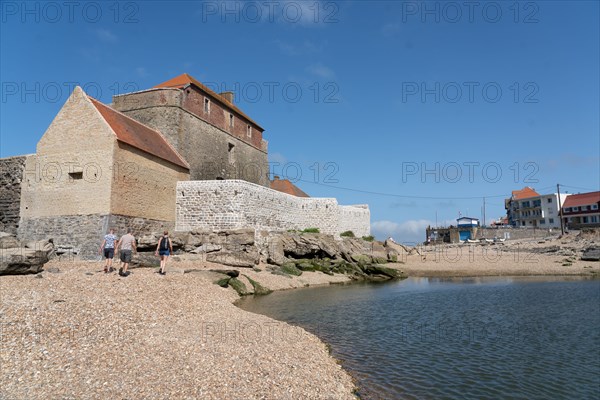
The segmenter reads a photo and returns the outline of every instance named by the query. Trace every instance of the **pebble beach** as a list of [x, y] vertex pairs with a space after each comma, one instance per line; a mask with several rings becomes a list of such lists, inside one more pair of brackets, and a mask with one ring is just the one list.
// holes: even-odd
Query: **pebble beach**
[[[127, 277], [119, 277], [117, 273], [103, 274], [101, 262], [57, 259], [46, 264], [44, 272], [34, 275], [0, 277], [0, 399], [79, 399], [83, 398], [148, 399], [354, 399], [355, 386], [351, 378], [330, 355], [327, 346], [315, 336], [300, 328], [237, 308], [234, 303], [240, 297], [231, 287], [224, 288], [214, 284], [222, 275], [209, 270], [232, 268], [216, 264], [170, 260], [166, 276], [161, 276], [152, 268], [137, 268]], [[544, 252], [543, 248], [560, 242], [556, 241], [520, 245], [522, 259], [515, 259], [516, 244], [504, 246], [495, 258], [476, 247], [462, 247], [460, 259], [450, 246], [445, 256], [434, 248], [402, 258], [402, 262], [388, 265], [402, 270], [409, 276], [569, 275], [597, 277], [600, 272], [599, 262], [587, 262], [556, 252]], [[347, 276], [308, 272], [296, 277], [270, 274], [261, 264], [260, 269], [240, 268], [240, 280], [248, 282], [248, 277], [273, 291], [350, 282]]]

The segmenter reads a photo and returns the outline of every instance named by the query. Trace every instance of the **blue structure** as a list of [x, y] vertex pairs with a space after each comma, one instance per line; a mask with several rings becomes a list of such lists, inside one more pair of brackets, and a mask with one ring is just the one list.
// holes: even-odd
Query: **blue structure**
[[459, 232], [459, 240], [464, 241], [474, 239], [472, 236], [473, 228], [479, 227], [479, 219], [475, 218], [467, 217], [461, 217], [457, 219], [457, 225]]

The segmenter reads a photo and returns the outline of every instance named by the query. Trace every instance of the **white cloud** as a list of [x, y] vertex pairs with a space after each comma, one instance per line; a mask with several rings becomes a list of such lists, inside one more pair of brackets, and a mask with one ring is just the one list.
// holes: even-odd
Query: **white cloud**
[[422, 243], [425, 239], [425, 230], [427, 226], [434, 225], [431, 221], [424, 219], [418, 220], [410, 220], [400, 223], [387, 220], [375, 221], [371, 223], [371, 230], [373, 235], [379, 240], [383, 240], [391, 236], [398, 242], [409, 243]]
[[313, 64], [307, 67], [306, 70], [312, 74], [325, 79], [330, 79], [335, 77], [335, 74], [332, 69], [320, 63], [316, 63], [318, 64]]
[[100, 28], [95, 30], [96, 35], [100, 40], [105, 42], [114, 43], [118, 41], [118, 37], [113, 33], [109, 30]]

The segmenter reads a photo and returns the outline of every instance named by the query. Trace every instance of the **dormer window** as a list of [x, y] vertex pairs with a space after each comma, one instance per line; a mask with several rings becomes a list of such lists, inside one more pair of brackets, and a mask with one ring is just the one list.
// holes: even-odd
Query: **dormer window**
[[251, 125], [247, 125], [247, 137], [250, 138], [252, 137], [252, 129]]
[[210, 111], [210, 100], [207, 98], [205, 98], [204, 101], [204, 111], [205, 113], [209, 113]]
[[229, 124], [230, 128], [233, 128], [234, 126], [234, 118], [233, 114], [229, 114]]

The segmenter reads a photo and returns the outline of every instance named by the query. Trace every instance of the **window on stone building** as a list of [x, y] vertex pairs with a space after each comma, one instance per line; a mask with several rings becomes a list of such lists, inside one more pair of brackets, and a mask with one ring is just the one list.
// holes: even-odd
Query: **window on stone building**
[[229, 117], [229, 125], [232, 129], [234, 126], [234, 118], [233, 114], [230, 114]]
[[79, 172], [70, 172], [69, 174], [69, 178], [72, 180], [79, 180], [83, 179], [83, 172], [81, 171]]
[[251, 138], [252, 136], [252, 129], [251, 125], [247, 125], [247, 137]]
[[204, 101], [204, 111], [205, 113], [209, 113], [210, 111], [210, 100], [207, 98], [205, 98]]
[[234, 164], [235, 160], [234, 154], [235, 150], [235, 145], [231, 143], [228, 143], [228, 158], [229, 164]]

